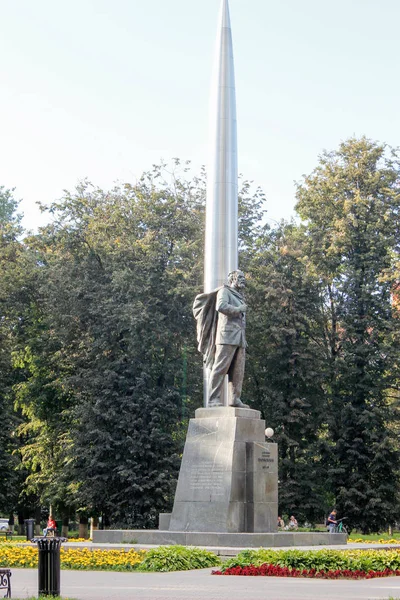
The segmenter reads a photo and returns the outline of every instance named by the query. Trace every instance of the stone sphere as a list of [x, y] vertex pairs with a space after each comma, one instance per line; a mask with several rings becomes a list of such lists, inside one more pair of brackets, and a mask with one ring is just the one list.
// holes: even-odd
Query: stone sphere
[[274, 433], [274, 430], [271, 428], [269, 427], [265, 429], [265, 435], [268, 439], [269, 438], [273, 437]]

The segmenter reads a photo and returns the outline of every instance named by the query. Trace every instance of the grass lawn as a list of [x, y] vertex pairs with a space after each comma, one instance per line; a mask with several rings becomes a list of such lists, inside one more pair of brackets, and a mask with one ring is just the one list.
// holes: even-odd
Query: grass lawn
[[[363, 534], [354, 530], [349, 533], [349, 537], [353, 539], [361, 540], [366, 541], [371, 541], [388, 540], [386, 541], [395, 540], [400, 540], [400, 531], [395, 530], [391, 536], [387, 531], [379, 533], [369, 534]], [[326, 526], [316, 526], [315, 529], [305, 528], [301, 528], [299, 527], [298, 531], [303, 532], [308, 532], [312, 531], [317, 532], [326, 532]]]
[[12, 600], [49, 600], [50, 597], [51, 599], [52, 600], [76, 600], [72, 598], [62, 597], [56, 596], [58, 597], [52, 596], [41, 596], [37, 597], [37, 596], [26, 597], [22, 599], [14, 598], [14, 596], [13, 595]]
[[366, 541], [391, 540], [395, 539], [400, 541], [400, 532], [397, 531], [390, 535], [386, 532], [379, 533], [375, 534], [363, 534], [352, 531], [349, 537], [353, 539], [361, 539]]

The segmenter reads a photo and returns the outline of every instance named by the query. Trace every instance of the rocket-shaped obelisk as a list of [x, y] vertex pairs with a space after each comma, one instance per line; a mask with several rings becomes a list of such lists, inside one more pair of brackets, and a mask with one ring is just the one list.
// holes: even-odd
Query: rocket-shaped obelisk
[[[204, 281], [204, 292], [209, 292], [220, 286], [226, 281], [228, 273], [238, 268], [238, 185], [236, 101], [232, 36], [228, 0], [222, 0], [220, 12], [210, 103], [210, 140], [208, 168], [206, 210]], [[206, 369], [204, 375], [205, 405], [207, 396], [207, 374]], [[222, 399], [226, 405], [227, 384]]]
[[210, 115], [210, 141], [208, 169], [206, 212], [204, 291], [208, 293], [225, 282], [229, 272], [238, 268], [238, 185], [236, 101], [232, 38], [228, 0], [222, 0], [217, 38], [216, 52], [211, 92]]

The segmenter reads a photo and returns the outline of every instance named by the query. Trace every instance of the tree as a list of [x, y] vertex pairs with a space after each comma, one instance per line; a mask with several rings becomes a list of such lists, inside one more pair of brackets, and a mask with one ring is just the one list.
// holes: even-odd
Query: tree
[[340, 513], [348, 517], [352, 526], [376, 531], [392, 522], [398, 503], [398, 453], [390, 424], [398, 420], [398, 409], [390, 399], [390, 391], [398, 382], [399, 322], [392, 316], [391, 295], [398, 267], [399, 213], [399, 161], [397, 152], [362, 137], [342, 143], [337, 151], [323, 154], [317, 167], [297, 188], [298, 213], [306, 222], [307, 250], [305, 258], [308, 272], [317, 275], [323, 288], [323, 310], [326, 345], [329, 352], [329, 369], [324, 387], [327, 395], [329, 436], [324, 445], [327, 474]]
[[22, 266], [27, 261], [25, 249], [19, 238], [22, 232], [20, 223], [21, 217], [17, 212], [18, 204], [13, 195], [13, 191], [0, 186], [0, 412], [2, 420], [2, 425], [0, 431], [0, 470], [2, 474], [0, 481], [0, 511], [4, 513], [10, 513], [17, 508], [21, 481], [20, 473], [15, 470], [19, 466], [18, 453], [19, 441], [16, 432], [16, 428], [19, 422], [19, 415], [14, 413], [12, 387], [19, 381], [12, 367], [12, 354], [17, 333], [24, 329], [25, 323], [24, 319], [26, 304], [31, 292], [30, 280], [24, 279]]
[[[41, 424], [24, 455], [32, 470], [31, 458], [35, 456], [37, 467], [29, 480], [50, 495], [57, 497], [56, 488], [68, 473], [70, 480], [66, 493], [78, 507], [101, 513], [115, 524], [138, 526], [154, 526], [157, 514], [172, 503], [182, 441], [182, 418], [201, 395], [201, 358], [196, 351], [191, 303], [201, 281], [203, 202], [202, 179], [187, 182], [176, 176], [164, 183], [165, 168], [155, 168], [134, 186], [126, 185], [106, 193], [86, 183], [51, 207], [55, 221], [29, 242], [41, 266], [39, 280], [41, 330], [37, 329], [23, 358], [30, 375], [20, 388], [20, 402], [30, 414], [30, 424]], [[186, 357], [192, 357], [200, 369], [184, 373]], [[50, 458], [45, 448], [52, 448], [51, 467], [46, 469]], [[49, 436], [46, 446], [42, 444], [43, 435]]]
[[303, 259], [304, 232], [293, 224], [282, 224], [273, 231], [265, 231], [263, 237], [259, 237], [258, 251], [249, 263], [249, 303], [251, 307], [248, 318], [248, 361], [246, 391], [246, 400], [252, 401], [254, 408], [262, 409], [267, 425], [274, 427], [279, 450], [279, 502], [281, 514], [295, 513], [298, 519], [314, 522], [319, 521], [327, 502], [319, 449], [319, 438], [324, 435], [325, 407], [323, 389], [325, 356], [320, 308], [320, 292], [318, 280], [306, 271]]

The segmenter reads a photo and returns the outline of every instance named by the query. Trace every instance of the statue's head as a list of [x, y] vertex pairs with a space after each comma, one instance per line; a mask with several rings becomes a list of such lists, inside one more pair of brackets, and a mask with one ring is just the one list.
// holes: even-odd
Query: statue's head
[[243, 289], [246, 285], [245, 277], [244, 273], [240, 270], [236, 270], [231, 272], [228, 274], [228, 285], [239, 290]]

